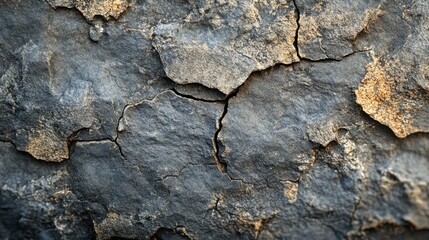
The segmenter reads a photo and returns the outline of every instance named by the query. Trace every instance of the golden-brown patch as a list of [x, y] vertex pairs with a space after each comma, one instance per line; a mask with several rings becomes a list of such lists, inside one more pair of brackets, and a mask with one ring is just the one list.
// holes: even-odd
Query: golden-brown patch
[[288, 199], [289, 203], [293, 203], [296, 202], [298, 193], [299, 186], [298, 183], [297, 183], [290, 181], [283, 181], [281, 182], [285, 185], [284, 192], [284, 196]]
[[49, 129], [45, 129], [44, 131], [37, 131], [36, 133], [30, 134], [28, 143], [25, 149], [25, 151], [29, 153], [37, 159], [52, 162], [60, 162], [68, 158], [68, 147], [66, 141], [62, 141], [58, 137], [53, 131], [49, 131]]
[[98, 15], [102, 16], [106, 19], [112, 18], [117, 19], [128, 7], [128, 1], [126, 0], [76, 0], [75, 6], [87, 19], [91, 20]]
[[400, 138], [404, 138], [410, 134], [421, 131], [425, 131], [425, 129], [421, 129], [413, 124], [413, 120], [418, 112], [418, 110], [424, 102], [424, 97], [419, 96], [417, 92], [409, 90], [407, 92], [399, 91], [401, 83], [395, 81], [393, 77], [389, 76], [377, 60], [367, 67], [367, 73], [361, 83], [361, 86], [355, 91], [356, 97], [356, 102], [361, 105], [364, 111], [377, 121], [387, 126]]

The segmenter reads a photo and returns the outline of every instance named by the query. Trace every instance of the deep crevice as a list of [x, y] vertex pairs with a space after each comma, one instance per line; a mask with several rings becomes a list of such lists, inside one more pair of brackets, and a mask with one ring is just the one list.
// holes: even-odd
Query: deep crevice
[[[227, 164], [225, 161], [221, 160], [219, 150], [219, 145], [218, 136], [223, 126], [222, 122], [228, 111], [229, 101], [230, 99], [238, 94], [239, 88], [239, 87], [232, 92], [228, 95], [224, 105], [224, 110], [222, 114], [218, 120], [218, 125], [215, 133], [213, 138], [213, 142], [214, 154], [213, 152], [215, 162], [220, 172], [228, 174], [227, 173]], [[231, 180], [232, 178], [228, 175]]]
[[185, 94], [179, 92], [174, 88], [172, 88], [171, 91], [172, 91], [177, 95], [184, 98], [193, 99], [191, 100], [206, 102], [211, 103], [215, 102], [220, 103], [228, 101], [226, 100], [210, 100], [199, 98], [196, 97], [191, 95]]
[[300, 23], [300, 12], [296, 2], [296, 0], [293, 0], [294, 8], [295, 6], [295, 11], [297, 15], [296, 19], [297, 27], [296, 29], [294, 42], [293, 44], [295, 48], [296, 52], [297, 55], [300, 60], [302, 59], [299, 52], [298, 39], [299, 35]]

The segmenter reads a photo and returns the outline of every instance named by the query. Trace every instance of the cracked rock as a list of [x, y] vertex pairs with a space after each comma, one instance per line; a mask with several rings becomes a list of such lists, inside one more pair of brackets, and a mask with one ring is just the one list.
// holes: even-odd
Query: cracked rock
[[[374, 53], [375, 57], [374, 62], [367, 66], [367, 73], [360, 86], [356, 91], [356, 101], [362, 106], [363, 110], [376, 120], [392, 129], [396, 136], [403, 138], [413, 133], [429, 131], [429, 122], [427, 116], [429, 116], [429, 89], [428, 85], [429, 73], [429, 60], [428, 56], [429, 52], [428, 31], [429, 17], [423, 13], [429, 11], [429, 3], [423, 2], [411, 6], [400, 13], [405, 17], [401, 20], [395, 19], [388, 19], [394, 22], [399, 22], [404, 28], [408, 35], [398, 34], [393, 35], [401, 40], [395, 47], [394, 51], [387, 51], [386, 47], [382, 48], [373, 45], [373, 40], [378, 39], [387, 35], [386, 33], [375, 31], [368, 31], [360, 42], [360, 46], [374, 48]], [[390, 24], [380, 17], [381, 19], [373, 20], [381, 23], [387, 29], [391, 28]], [[389, 5], [383, 7], [388, 8], [393, 8]]]
[[292, 239], [429, 239], [429, 91], [428, 76], [429, 2], [393, 0], [359, 1], [293, 0], [143, 0], [24, 0], [0, 2], [0, 239]]
[[[345, 124], [341, 118], [336, 116], [340, 112], [346, 113], [353, 110], [352, 102], [354, 97], [351, 93], [354, 86], [358, 85], [365, 73], [364, 67], [369, 59], [363, 54], [357, 54], [339, 62], [317, 63], [305, 62], [286, 67], [280, 66], [270, 70], [252, 75], [240, 89], [236, 97], [230, 98], [228, 112], [223, 120], [223, 127], [219, 134], [220, 143], [222, 147], [221, 156], [228, 166], [228, 173], [235, 179], [241, 179], [246, 182], [293, 180], [297, 179], [312, 161], [312, 149], [314, 145], [309, 141], [306, 130], [315, 124], [330, 120], [336, 121], [338, 125]], [[329, 94], [341, 91], [344, 94]], [[241, 168], [244, 164], [247, 168]]]
[[[17, 7], [10, 3], [2, 2], [1, 7], [5, 11], [0, 21], [7, 23], [7, 28], [0, 32], [0, 40], [5, 43], [1, 47], [1, 58], [10, 58], [10, 61], [0, 61], [0, 94], [5, 97], [0, 98], [0, 105], [2, 109], [0, 129], [0, 138], [13, 142], [19, 150], [28, 152], [38, 159], [57, 162], [68, 159], [70, 142], [76, 139], [86, 139], [115, 138], [118, 119], [127, 103], [155, 96], [159, 92], [171, 87], [171, 82], [165, 79], [161, 64], [149, 41], [139, 33], [127, 31], [125, 26], [120, 27], [113, 24], [105, 24], [104, 31], [110, 36], [96, 45], [88, 38], [88, 25], [73, 12], [63, 11], [59, 14], [48, 6], [41, 5], [38, 9], [26, 8], [24, 3], [18, 3]], [[17, 14], [26, 15], [28, 20], [21, 22], [13, 17]], [[19, 40], [14, 36], [21, 34]], [[47, 28], [40, 32], [39, 28]]]
[[[145, 101], [128, 106], [124, 111], [124, 115], [120, 122], [120, 130], [117, 141], [122, 146], [122, 151], [126, 159], [135, 167], [141, 169], [152, 169], [158, 178], [162, 179], [168, 176], [176, 176], [190, 164], [195, 165], [199, 164], [206, 165], [215, 163], [213, 159], [213, 146], [212, 139], [215, 134], [216, 128], [217, 118], [220, 117], [223, 110], [223, 105], [218, 103], [210, 103], [184, 98], [177, 95], [171, 91], [167, 91], [162, 93], [152, 100]], [[165, 157], [159, 157], [160, 153], [165, 154]], [[193, 156], [194, 152], [199, 155]], [[142, 146], [141, 150], [135, 151], [141, 147]]]
[[295, 34], [297, 28], [294, 5], [292, 1], [249, 1], [212, 1], [191, 2], [192, 7], [190, 13], [173, 22], [158, 25], [154, 31], [155, 37], [154, 46], [160, 54], [166, 73], [173, 81], [181, 84], [198, 83], [210, 88], [214, 88], [226, 94], [230, 93], [244, 82], [253, 71], [261, 70], [279, 63], [287, 64], [298, 61], [294, 46]]
[[312, 60], [331, 59], [340, 59], [350, 54], [355, 51], [354, 46], [354, 41], [366, 27], [374, 15], [381, 14], [377, 7], [381, 1], [364, 1], [324, 0], [320, 1], [306, 0], [296, 0], [297, 5], [300, 15], [299, 21], [298, 42], [299, 53], [301, 57]]

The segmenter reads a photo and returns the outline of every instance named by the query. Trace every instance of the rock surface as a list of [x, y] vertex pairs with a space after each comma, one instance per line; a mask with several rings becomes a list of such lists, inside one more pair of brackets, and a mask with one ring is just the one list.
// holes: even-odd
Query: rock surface
[[267, 1], [245, 1], [191, 1], [190, 10], [187, 16], [182, 16], [167, 23], [156, 26], [154, 31], [155, 37], [154, 46], [160, 54], [166, 73], [173, 81], [181, 84], [198, 83], [210, 88], [215, 88], [226, 94], [230, 93], [244, 82], [253, 71], [265, 69], [278, 63], [289, 64], [299, 60], [294, 47], [295, 35], [297, 27], [294, 5], [292, 1], [271, 0]]
[[429, 3], [425, 1], [380, 1], [246, 0], [241, 1], [205, 0], [198, 1], [76, 0], [0, 1], [0, 239], [429, 239]]

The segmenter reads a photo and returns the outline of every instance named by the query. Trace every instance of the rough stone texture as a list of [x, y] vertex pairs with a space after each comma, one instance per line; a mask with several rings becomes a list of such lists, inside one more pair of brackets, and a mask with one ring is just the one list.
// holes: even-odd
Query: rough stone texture
[[[399, 24], [404, 26], [406, 34], [390, 33], [390, 35], [395, 34], [397, 38], [389, 41], [394, 41], [399, 43], [390, 51], [386, 49], [390, 44], [381, 48], [372, 42], [366, 43], [361, 40], [360, 47], [364, 46], [368, 48], [374, 49], [375, 60], [372, 64], [368, 66], [366, 78], [362, 81], [362, 86], [356, 91], [357, 101], [362, 106], [363, 110], [376, 120], [390, 127], [398, 137], [404, 138], [410, 134], [417, 132], [429, 132], [429, 120], [428, 122], [429, 110], [429, 38], [428, 34], [429, 28], [429, 17], [427, 13], [429, 10], [429, 4], [420, 2], [414, 4], [410, 4], [409, 8], [400, 12], [405, 20], [405, 23]], [[367, 38], [374, 34], [368, 29], [364, 37]], [[390, 26], [383, 22], [382, 26], [386, 25], [386, 29], [396, 28], [399, 26]], [[372, 22], [381, 22], [381, 19], [373, 19]], [[394, 23], [398, 20], [388, 19]], [[381, 33], [383, 37], [387, 33]], [[387, 5], [385, 8], [392, 7]]]
[[[297, 181], [302, 173], [308, 170], [315, 158], [313, 150], [315, 146], [311, 141], [325, 145], [327, 141], [322, 138], [329, 138], [329, 142], [333, 140], [335, 131], [346, 126], [342, 116], [336, 116], [340, 111], [344, 115], [351, 110], [350, 104], [353, 100], [352, 92], [364, 75], [367, 61], [363, 54], [356, 54], [340, 62], [318, 63], [305, 62], [288, 67], [281, 66], [260, 74], [253, 74], [240, 89], [236, 97], [229, 100], [228, 113], [223, 120], [223, 128], [219, 135], [219, 139], [224, 146], [221, 154], [228, 166], [228, 174], [235, 179], [240, 179], [246, 182], [277, 182], [283, 180], [290, 180]], [[329, 94], [332, 92], [341, 92], [342, 94]], [[328, 130], [326, 126], [333, 126]], [[242, 168], [244, 163], [247, 168]], [[269, 92], [269, 97], [265, 94]]]
[[372, 1], [350, 1], [336, 0], [330, 1], [300, 0], [296, 0], [297, 6], [300, 12], [300, 17], [299, 21], [300, 27], [298, 33], [298, 41], [299, 53], [301, 57], [313, 60], [317, 60], [329, 58], [332, 59], [340, 59], [345, 56], [354, 52], [354, 41], [366, 27], [373, 16], [379, 14], [378, 5], [381, 1], [380, 0]]
[[[367, 70], [367, 74], [362, 82], [361, 86], [356, 92], [357, 101], [369, 115], [378, 121], [390, 127], [398, 137], [404, 138], [412, 133], [419, 132], [429, 132], [429, 123], [427, 118], [429, 115], [429, 109], [426, 104], [429, 103], [429, 93], [420, 87], [409, 84], [406, 88], [413, 87], [410, 89], [401, 90], [406, 86], [398, 79], [398, 75], [394, 76], [388, 75], [377, 62], [369, 66]], [[393, 65], [393, 68], [400, 67]], [[412, 69], [405, 69], [408, 72]], [[390, 66], [388, 69], [392, 69]]]
[[267, 1], [255, 1], [246, 0], [242, 1], [191, 1], [191, 10], [187, 15], [166, 24], [159, 24], [154, 31], [155, 37], [154, 46], [160, 54], [167, 75], [176, 82], [181, 84], [198, 83], [210, 88], [215, 88], [226, 94], [230, 93], [247, 79], [251, 72], [264, 69], [278, 63], [288, 64], [299, 60], [294, 47], [295, 34], [297, 26], [294, 7], [292, 1], [271, 0]]
[[74, 7], [80, 11], [84, 16], [87, 20], [93, 20], [97, 16], [101, 16], [108, 20], [108, 19], [113, 18], [117, 19], [128, 7], [128, 0], [47, 0], [51, 6], [55, 8], [60, 7], [72, 8]]
[[[13, 141], [19, 150], [26, 151], [38, 159], [49, 161], [61, 161], [69, 157], [68, 145], [72, 139], [86, 139], [115, 138], [118, 120], [124, 108], [128, 104], [152, 97], [162, 90], [171, 87], [171, 82], [163, 79], [164, 75], [160, 62], [149, 41], [141, 33], [128, 30], [128, 25], [117, 27], [114, 22], [104, 22], [106, 38], [95, 45], [88, 37], [88, 26], [78, 13], [63, 8], [58, 13], [42, 1], [33, 1], [39, 9], [26, 7], [29, 3], [22, 2], [12, 3], [2, 3], [2, 9], [9, 14], [2, 14], [0, 22], [6, 25], [0, 33], [2, 46], [1, 57], [9, 60], [1, 62], [0, 92], [2, 96], [0, 103], [2, 110], [0, 132], [1, 137]], [[22, 16], [22, 20], [14, 16]]]
[[425, 1], [380, 0], [376, 1], [245, 0], [241, 1], [123, 0], [86, 1], [34, 0], [0, 1], [0, 239], [429, 239], [429, 3]]

